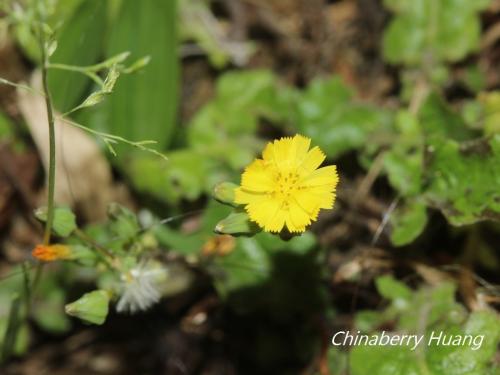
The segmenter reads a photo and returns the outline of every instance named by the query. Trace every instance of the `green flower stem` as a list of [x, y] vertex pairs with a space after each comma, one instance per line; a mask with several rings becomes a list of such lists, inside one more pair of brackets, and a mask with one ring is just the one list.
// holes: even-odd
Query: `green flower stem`
[[121, 264], [119, 260], [110, 252], [106, 248], [102, 246], [80, 229], [76, 229], [74, 233], [78, 237], [83, 241], [87, 243], [95, 249], [96, 249], [98, 254], [102, 260], [110, 270], [116, 270], [121, 271]]
[[48, 86], [48, 58], [46, 48], [45, 37], [43, 31], [39, 28], [39, 42], [41, 51], [42, 63], [42, 81], [47, 113], [47, 117], [49, 129], [49, 157], [48, 180], [47, 218], [44, 233], [43, 241], [44, 245], [49, 245], [54, 216], [54, 205], [55, 183], [56, 156], [55, 143], [55, 122], [51, 95]]

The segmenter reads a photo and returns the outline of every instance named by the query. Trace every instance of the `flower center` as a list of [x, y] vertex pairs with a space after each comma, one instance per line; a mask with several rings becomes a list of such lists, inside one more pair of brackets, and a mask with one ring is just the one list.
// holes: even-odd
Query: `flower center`
[[298, 173], [294, 172], [288, 172], [284, 173], [282, 172], [278, 172], [275, 177], [276, 186], [272, 194], [274, 198], [281, 200], [283, 205], [286, 207], [289, 205], [291, 198], [295, 192], [301, 188], [298, 183], [299, 181], [299, 177]]

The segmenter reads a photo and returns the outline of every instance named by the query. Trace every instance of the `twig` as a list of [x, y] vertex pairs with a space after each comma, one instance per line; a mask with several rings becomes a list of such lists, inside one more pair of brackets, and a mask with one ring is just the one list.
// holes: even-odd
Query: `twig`
[[375, 245], [386, 226], [389, 220], [392, 213], [395, 209], [399, 202], [400, 198], [398, 195], [392, 202], [385, 213], [384, 214], [383, 218], [375, 233], [371, 243], [372, 246]]

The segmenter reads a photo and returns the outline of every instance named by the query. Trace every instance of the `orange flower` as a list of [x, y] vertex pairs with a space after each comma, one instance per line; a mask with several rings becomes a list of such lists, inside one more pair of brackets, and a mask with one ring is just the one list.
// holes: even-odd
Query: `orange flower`
[[54, 245], [37, 245], [33, 251], [32, 250], [32, 255], [39, 260], [47, 262], [64, 259], [70, 258], [71, 254], [70, 248], [68, 246], [60, 244], [56, 244]]

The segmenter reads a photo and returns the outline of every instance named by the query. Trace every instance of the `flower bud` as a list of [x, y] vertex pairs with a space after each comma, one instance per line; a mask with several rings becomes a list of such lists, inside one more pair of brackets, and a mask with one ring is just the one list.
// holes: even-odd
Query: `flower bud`
[[235, 184], [230, 182], [221, 182], [214, 187], [213, 191], [213, 195], [216, 200], [224, 204], [227, 204], [233, 206], [237, 206], [234, 202], [235, 194], [235, 189], [239, 186]]
[[239, 211], [235, 211], [230, 214], [224, 219], [219, 222], [216, 226], [214, 230], [217, 234], [244, 235], [253, 235], [259, 232], [260, 230], [255, 224], [250, 221], [248, 216], [246, 212]]
[[42, 244], [36, 246], [32, 253], [33, 257], [34, 257], [41, 261], [48, 262], [59, 260], [71, 259], [72, 253], [69, 247], [65, 245], [60, 244], [48, 245], [40, 245]]
[[96, 290], [85, 294], [78, 300], [66, 305], [65, 310], [68, 315], [76, 317], [86, 322], [100, 325], [103, 324], [108, 314], [108, 311], [110, 296], [108, 292], [103, 290]]

